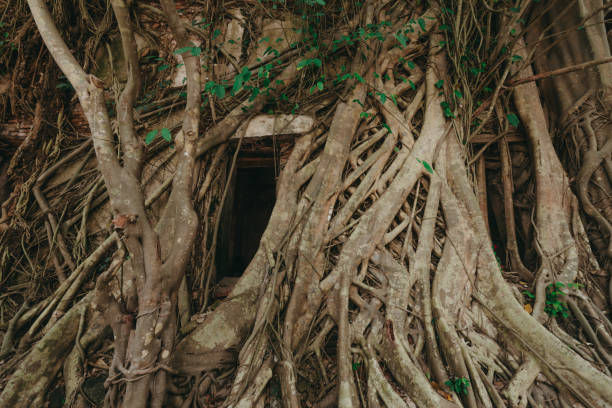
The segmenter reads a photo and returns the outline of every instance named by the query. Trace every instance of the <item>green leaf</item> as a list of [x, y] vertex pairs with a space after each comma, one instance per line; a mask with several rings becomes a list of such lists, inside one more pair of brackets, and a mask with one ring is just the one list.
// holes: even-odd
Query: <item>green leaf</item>
[[408, 66], [410, 69], [414, 69], [415, 68], [415, 64], [411, 61], [408, 61], [406, 62]]
[[235, 78], [235, 79], [231, 92], [232, 95], [234, 95], [238, 92], [239, 92], [243, 85], [243, 80], [241, 75], [237, 75]]
[[325, 90], [324, 89], [324, 83], [322, 81], [318, 81], [317, 84], [318, 89], [321, 91]]
[[225, 95], [225, 89], [223, 85], [219, 84], [215, 87], [214, 94], [220, 99], [222, 99]]
[[251, 72], [250, 71], [247, 67], [243, 67], [243, 68], [240, 75], [242, 76], [244, 82], [248, 81], [249, 80], [251, 76]]
[[214, 40], [215, 39], [221, 34], [221, 30], [219, 29], [215, 29], [213, 33], [212, 39]]
[[265, 51], [263, 55], [265, 56], [269, 54], [270, 53], [274, 53], [277, 57], [279, 54], [278, 50], [274, 49], [273, 47], [269, 46]]
[[417, 21], [422, 31], [424, 32], [426, 31], [426, 27], [425, 20], [422, 18], [418, 18]]
[[174, 54], [181, 54], [186, 52], [190, 52], [193, 56], [199, 56], [201, 53], [201, 49], [200, 47], [192, 46], [186, 46], [188, 47], [183, 47], [178, 49], [174, 51]]
[[386, 94], [385, 94], [381, 92], [376, 92], [376, 93], [380, 98], [382, 104], [384, 104], [386, 102], [387, 98]]
[[217, 84], [213, 81], [208, 81], [205, 85], [205, 89], [204, 87], [205, 92], [210, 92], [214, 91], [215, 88]]
[[408, 81], [409, 83], [411, 88], [414, 90], [416, 90], [416, 86], [413, 81], [409, 80]]
[[459, 99], [463, 98], [463, 97], [462, 93], [458, 90], [455, 90], [454, 92], [455, 96]]
[[524, 58], [519, 55], [514, 55], [511, 57], [511, 61], [513, 62], [517, 62], [522, 60]]
[[444, 80], [439, 80], [434, 84], [436, 88], [441, 89], [442, 89], [444, 82]]
[[150, 60], [157, 61], [161, 61], [164, 59], [154, 55], [151, 55], [143, 57], [143, 60], [148, 61], [152, 61]]
[[254, 101], [260, 92], [260, 89], [256, 87], [255, 86], [252, 90], [252, 93], [250, 97], [249, 98], [249, 102], [250, 102]]
[[323, 65], [321, 60], [317, 58], [312, 58], [314, 59], [309, 59], [300, 61], [297, 65], [297, 69], [299, 70], [310, 65], [314, 65], [319, 68]]
[[431, 174], [433, 174], [433, 169], [429, 163], [423, 160], [422, 162], [421, 162], [426, 170], [427, 171]]
[[448, 118], [455, 118], [455, 116], [450, 107], [450, 104], [446, 101], [444, 101], [440, 103], [441, 108], [442, 106], [444, 116]]
[[367, 119], [369, 117], [369, 113], [367, 112], [361, 112], [360, 114], [360, 118]]
[[386, 130], [387, 128], [388, 133], [392, 133], [391, 129], [388, 124], [384, 123], [382, 123], [382, 125]]
[[405, 48], [407, 46], [408, 38], [399, 32], [394, 35], [395, 37], [400, 43], [402, 47], [403, 48]]
[[535, 297], [535, 295], [529, 291], [523, 291], [522, 293], [528, 297], [532, 299], [536, 298]]
[[155, 129], [147, 133], [145, 140], [145, 144], [148, 145], [153, 141], [158, 132], [159, 131]]
[[355, 371], [358, 369], [361, 364], [362, 363], [360, 363], [354, 362], [356, 363], [352, 363], [352, 370]]
[[354, 72], [354, 77], [361, 83], [365, 83], [365, 82], [364, 78], [359, 75], [361, 74], [355, 73]]
[[466, 378], [456, 378], [446, 381], [445, 383], [451, 390], [458, 394], [463, 394], [467, 395], [468, 393], [468, 388], [470, 385], [470, 381]]
[[162, 71], [167, 69], [171, 66], [167, 64], [164, 64], [160, 65], [157, 69], [157, 71], [161, 72]]
[[168, 142], [171, 142], [172, 139], [170, 131], [168, 128], [162, 128], [161, 133], [161, 137]]
[[507, 115], [507, 118], [510, 125], [514, 127], [518, 127], [520, 122], [519, 119], [516, 114], [512, 113], [511, 113]]

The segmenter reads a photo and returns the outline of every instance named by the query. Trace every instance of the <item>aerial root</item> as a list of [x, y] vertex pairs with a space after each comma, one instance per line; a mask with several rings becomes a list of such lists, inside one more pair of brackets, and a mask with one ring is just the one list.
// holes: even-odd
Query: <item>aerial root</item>
[[23, 360], [19, 364], [14, 374], [10, 379], [0, 397], [0, 407], [14, 408], [36, 406], [42, 406], [48, 388], [54, 380], [62, 365], [64, 359], [69, 352], [79, 329], [80, 316], [87, 312], [93, 294], [88, 294], [74, 306], [41, 338]]
[[367, 396], [368, 406], [376, 407], [380, 406], [378, 399], [382, 400], [385, 406], [392, 407], [405, 407], [416, 408], [416, 405], [410, 400], [407, 401], [398, 394], [383, 373], [378, 360], [377, 355], [370, 343], [361, 348], [366, 358], [367, 370]]
[[583, 125], [588, 143], [588, 148], [583, 157], [583, 162], [577, 176], [576, 184], [579, 199], [586, 214], [595, 219], [600, 226], [600, 228], [604, 230], [608, 240], [607, 257], [612, 258], [612, 225], [608, 219], [593, 204], [589, 196], [589, 192], [590, 180], [594, 173], [599, 167], [603, 160], [608, 160], [612, 151], [612, 139], [608, 138], [602, 147], [598, 149], [597, 137], [593, 128], [591, 114], [587, 112]]

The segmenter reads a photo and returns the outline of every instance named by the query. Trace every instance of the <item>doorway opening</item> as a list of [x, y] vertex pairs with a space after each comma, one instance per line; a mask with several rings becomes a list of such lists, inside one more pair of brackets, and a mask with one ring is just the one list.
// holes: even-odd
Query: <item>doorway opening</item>
[[240, 277], [258, 249], [261, 237], [268, 223], [275, 201], [275, 176], [273, 167], [266, 167], [250, 168], [238, 168], [236, 173], [235, 192], [229, 235], [227, 276]]
[[[222, 297], [226, 296], [247, 267], [257, 251], [261, 238], [270, 218], [275, 203], [276, 193], [276, 179], [278, 172], [280, 147], [270, 139], [266, 140], [259, 140], [255, 143], [243, 144], [238, 156], [236, 168], [231, 178], [228, 192], [221, 215], [217, 249], [215, 257], [217, 288], [215, 292], [215, 297]], [[234, 156], [231, 150], [229, 157]]]

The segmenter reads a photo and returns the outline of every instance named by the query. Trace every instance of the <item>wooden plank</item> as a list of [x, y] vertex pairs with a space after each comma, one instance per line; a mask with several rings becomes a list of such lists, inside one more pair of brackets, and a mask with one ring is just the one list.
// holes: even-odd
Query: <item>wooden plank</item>
[[[245, 139], [254, 138], [263, 138], [278, 135], [293, 135], [302, 134], [312, 130], [315, 122], [313, 116], [303, 115], [286, 115], [259, 115], [252, 118], [247, 127], [244, 137]], [[231, 138], [235, 140], [239, 139], [239, 135], [235, 135]]]
[[253, 168], [270, 167], [274, 167], [274, 157], [241, 157], [239, 154], [237, 162], [238, 167], [243, 168]]
[[490, 234], [488, 215], [487, 191], [486, 182], [486, 171], [484, 154], [481, 154], [477, 162], [476, 175], [477, 173], [477, 188], [479, 203], [484, 220], [487, 231]]
[[[470, 141], [470, 143], [475, 144], [482, 144], [490, 142], [496, 142], [498, 139], [498, 135], [492, 134], [480, 134], [473, 137]], [[506, 136], [505, 137], [508, 143], [527, 142], [527, 139], [518, 133], [514, 133]]]

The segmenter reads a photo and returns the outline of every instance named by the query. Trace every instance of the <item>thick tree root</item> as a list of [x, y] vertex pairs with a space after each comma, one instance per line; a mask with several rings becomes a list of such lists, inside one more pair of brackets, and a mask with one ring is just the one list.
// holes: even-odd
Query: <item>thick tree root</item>
[[[264, 97], [249, 101], [239, 87], [225, 107], [211, 97], [203, 107], [214, 123], [197, 139], [201, 116], [200, 62], [192, 52], [182, 52], [188, 71], [187, 106], [181, 131], [173, 137], [177, 153], [161, 154], [163, 168], [176, 165], [176, 171], [145, 194], [141, 184], [163, 173], [155, 169], [143, 178], [144, 154], [132, 115], [141, 75], [132, 69], [118, 99], [117, 132], [112, 131], [98, 80], [84, 73], [67, 48], [42, 31], [52, 53], [73, 83], [91, 127], [100, 176], [86, 178], [89, 143], [59, 159], [30, 186], [41, 215], [36, 229], [58, 283], [51, 296], [13, 317], [0, 353], [10, 357], [17, 333], [23, 333], [11, 364], [17, 367], [0, 396], [0, 407], [40, 406], [62, 367], [68, 406], [87, 406], [81, 387], [87, 372], [87, 355], [112, 327], [112, 352], [105, 405], [137, 407], [274, 406], [282, 401], [286, 406], [457, 407], [607, 407], [612, 399], [612, 323], [604, 310], [606, 299], [595, 275], [602, 274], [590, 248], [591, 231], [582, 225], [579, 208], [597, 223], [600, 236], [612, 233], [605, 208], [598, 208], [592, 185], [601, 182], [605, 193], [611, 142], [602, 143], [601, 118], [590, 111], [572, 123], [589, 140], [576, 180], [576, 197], [554, 147], [532, 68], [515, 62], [530, 60], [521, 35], [508, 34], [517, 21], [462, 2], [441, 2], [439, 10], [402, 2], [366, 0], [329, 38], [340, 56], [353, 58], [332, 86], [339, 98], [324, 97], [309, 104], [319, 120], [314, 129], [298, 137], [278, 177], [275, 205], [254, 257], [225, 300], [213, 303], [216, 250], [223, 210], [251, 114], [270, 106]], [[314, 47], [300, 56], [287, 45], [284, 61], [275, 68], [268, 58], [246, 68], [279, 85], [275, 92], [291, 93], [327, 62]], [[55, 217], [54, 190], [45, 187], [51, 175], [76, 156], [83, 158], [69, 179], [60, 184], [64, 191], [81, 182], [89, 186], [80, 208], [67, 214], [67, 222]], [[95, 207], [110, 198], [115, 232], [76, 267], [91, 235], [87, 220]], [[145, 7], [157, 16], [165, 15], [179, 48], [192, 49], [189, 35], [205, 33], [201, 28], [183, 24], [171, 1], [163, 0], [162, 9]], [[139, 55], [128, 46], [134, 37], [130, 14], [123, 0], [111, 0], [128, 64], [138, 67]], [[209, 41], [201, 47], [220, 51], [207, 62], [238, 76], [240, 64], [224, 47]], [[472, 47], [473, 33], [497, 59], [459, 54], [456, 47]], [[499, 65], [499, 72], [465, 72], [471, 57]], [[95, 290], [75, 303], [94, 271], [98, 272]], [[45, 17], [43, 2], [30, 0], [39, 26]], [[494, 21], [504, 27], [495, 46], [488, 37]], [[376, 44], [352, 37], [355, 27], [365, 27], [362, 36], [372, 35]], [[472, 137], [481, 137], [485, 144], [474, 156]], [[172, 103], [146, 112], [145, 118], [176, 106]], [[235, 132], [241, 135], [236, 151], [228, 140]], [[503, 84], [511, 74], [513, 100]], [[115, 132], [119, 136], [120, 159], [116, 155]], [[496, 255], [492, 241], [506, 246]], [[500, 47], [513, 49], [511, 62]], [[21, 353], [43, 334], [24, 357]], [[325, 18], [337, 19], [330, 7]], [[592, 9], [580, 1], [582, 13]], [[115, 254], [103, 261], [116, 244]]]
[[62, 367], [63, 361], [70, 351], [78, 331], [81, 315], [89, 314], [88, 310], [92, 295], [87, 295], [71, 308], [34, 347], [20, 364], [0, 396], [0, 408], [14, 408], [38, 406], [43, 406], [48, 388], [55, 380], [57, 374]]

